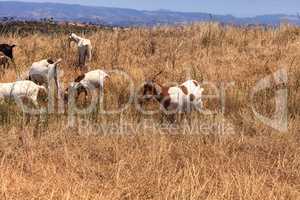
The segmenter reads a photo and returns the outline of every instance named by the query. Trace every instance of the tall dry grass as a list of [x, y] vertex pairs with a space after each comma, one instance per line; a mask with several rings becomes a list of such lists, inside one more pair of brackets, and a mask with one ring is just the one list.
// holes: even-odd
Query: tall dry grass
[[[151, 29], [140, 28], [113, 31], [105, 30], [88, 35], [94, 44], [93, 59], [89, 66], [93, 69], [99, 68], [104, 70], [119, 69], [129, 74], [137, 88], [155, 72], [163, 69], [164, 73], [158, 78], [161, 83], [176, 82], [180, 83], [191, 77], [204, 83], [208, 81], [219, 87], [224, 83], [235, 83], [226, 90], [226, 104], [224, 112], [220, 109], [220, 99], [204, 99], [204, 106], [217, 112], [213, 115], [192, 114], [191, 125], [226, 123], [224, 131], [219, 134], [219, 127], [204, 128], [200, 130], [186, 129], [180, 123], [175, 127], [150, 126], [160, 124], [160, 115], [144, 116], [131, 105], [126, 111], [113, 115], [91, 115], [79, 116], [80, 119], [87, 119], [87, 124], [73, 128], [67, 128], [68, 115], [53, 115], [41, 118], [37, 124], [34, 119], [29, 125], [24, 126], [22, 113], [13, 105], [8, 106], [4, 104], [0, 107], [1, 126], [0, 131], [0, 194], [3, 199], [238, 199], [299, 199], [300, 191], [299, 109], [300, 105], [299, 83], [300, 77], [300, 28], [286, 25], [276, 28], [266, 28], [262, 27], [242, 28], [223, 26], [213, 23], [207, 23], [181, 27], [159, 27]], [[265, 125], [254, 117], [249, 99], [251, 90], [259, 80], [275, 72], [284, 67], [288, 73], [288, 94], [289, 124], [287, 132], [281, 133]], [[0, 42], [16, 43], [16, 65], [18, 74], [23, 74], [34, 61], [50, 57], [64, 59], [61, 67], [64, 72], [63, 82], [65, 87], [79, 73], [74, 70], [77, 56], [75, 47], [67, 50], [66, 35], [43, 35], [38, 34], [25, 37], [16, 35], [0, 36]], [[105, 109], [119, 108], [126, 103], [130, 95], [127, 81], [115, 74], [105, 89]], [[275, 87], [258, 94], [254, 103], [255, 109], [267, 116], [273, 116]], [[16, 72], [12, 69], [0, 81], [7, 82], [16, 80]], [[206, 95], [215, 93], [211, 86], [205, 85]], [[142, 128], [146, 122], [148, 128]], [[39, 137], [32, 137], [38, 133]], [[113, 126], [120, 123], [119, 127]]]

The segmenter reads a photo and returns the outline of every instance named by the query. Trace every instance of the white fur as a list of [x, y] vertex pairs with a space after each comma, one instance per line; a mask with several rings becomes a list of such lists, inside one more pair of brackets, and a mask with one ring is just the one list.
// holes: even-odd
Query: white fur
[[29, 100], [36, 105], [38, 105], [38, 96], [39, 90], [43, 90], [46, 92], [47, 92], [46, 88], [44, 86], [40, 86], [31, 81], [16, 81], [18, 82], [10, 83], [0, 83], [0, 99], [9, 99], [11, 100], [15, 98], [21, 99], [24, 98], [30, 99]]
[[61, 59], [60, 59], [56, 62], [52, 64], [48, 63], [47, 59], [45, 59], [34, 63], [33, 63], [29, 71], [29, 80], [41, 85], [48, 86], [49, 83], [47, 82], [51, 79], [54, 79], [56, 84], [58, 95], [60, 91], [61, 90], [60, 85], [58, 78], [58, 72], [59, 74], [58, 65], [61, 61]]
[[107, 73], [101, 70], [93, 70], [95, 71], [91, 71], [85, 74], [84, 73], [84, 78], [79, 82], [75, 82], [71, 83], [71, 88], [76, 89], [82, 86], [87, 90], [99, 92], [103, 90], [104, 86], [105, 79], [110, 77]]
[[86, 72], [84, 79], [79, 82], [84, 86], [87, 87], [90, 85], [92, 85], [96, 88], [103, 88], [104, 86], [105, 79], [109, 77], [109, 75], [105, 72], [101, 70], [93, 70], [95, 71], [91, 71], [87, 73]]
[[[175, 87], [170, 87], [168, 91], [169, 96], [171, 101], [170, 106], [166, 109], [168, 110], [177, 109], [178, 112], [189, 112], [193, 110], [194, 109], [201, 109], [203, 106], [202, 99], [202, 94], [204, 90], [197, 81], [192, 80], [188, 80], [181, 85], [186, 87], [188, 93], [186, 95], [181, 88], [177, 86]], [[195, 95], [193, 101], [191, 101], [191, 95]], [[195, 81], [198, 85], [197, 87], [194, 83]]]
[[69, 38], [70, 40], [76, 42], [77, 44], [79, 56], [79, 63], [80, 65], [84, 65], [86, 64], [86, 60], [91, 61], [92, 57], [92, 48], [91, 41], [88, 39], [82, 38], [73, 33], [69, 36]]

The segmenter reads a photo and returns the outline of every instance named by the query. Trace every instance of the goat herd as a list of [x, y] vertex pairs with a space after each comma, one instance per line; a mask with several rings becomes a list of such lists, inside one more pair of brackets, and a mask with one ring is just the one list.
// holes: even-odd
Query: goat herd
[[[45, 59], [32, 64], [25, 79], [11, 83], [0, 83], [0, 99], [4, 100], [21, 99], [31, 103], [36, 106], [39, 106], [48, 99], [48, 93], [49, 80], [54, 80], [58, 94], [62, 96], [66, 103], [68, 100], [70, 88], [75, 92], [77, 98], [82, 92], [87, 96], [91, 88], [100, 90], [104, 88], [104, 83], [106, 79], [111, 77], [107, 73], [101, 70], [95, 70], [81, 75], [74, 79], [69, 88], [64, 91], [66, 92], [61, 92], [58, 78], [58, 65], [62, 60], [60, 59], [56, 61], [49, 59]], [[204, 90], [196, 80], [189, 80], [178, 86], [167, 87], [157, 83], [156, 78], [163, 72], [160, 72], [151, 80], [146, 81], [143, 86], [143, 92], [139, 102], [143, 102], [149, 100], [154, 99], [159, 102], [163, 111], [189, 112], [189, 108], [202, 109], [202, 94]], [[73, 33], [68, 37], [70, 43], [74, 42], [78, 45], [79, 65], [84, 67], [87, 61], [91, 61], [92, 57], [92, 48], [91, 41], [80, 37]], [[14, 64], [13, 51], [16, 45], [0, 44], [0, 66], [2, 65], [1, 71], [5, 71], [8, 66], [10, 59]]]

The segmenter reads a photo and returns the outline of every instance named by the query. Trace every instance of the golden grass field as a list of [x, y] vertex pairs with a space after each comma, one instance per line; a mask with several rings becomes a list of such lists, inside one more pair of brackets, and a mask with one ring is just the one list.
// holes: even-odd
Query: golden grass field
[[[224, 84], [235, 83], [226, 89], [225, 102], [225, 110], [220, 110], [220, 99], [204, 99], [204, 108], [217, 111], [211, 115], [193, 113], [189, 124], [193, 127], [200, 124], [211, 125], [224, 123], [225, 127], [220, 131], [218, 127], [198, 129], [187, 129], [183, 120], [168, 128], [160, 126], [160, 115], [144, 116], [131, 105], [126, 111], [112, 115], [98, 115], [92, 114], [77, 117], [87, 121], [81, 126], [69, 128], [67, 114], [52, 114], [37, 121], [33, 118], [29, 125], [24, 125], [21, 112], [16, 107], [3, 104], [0, 108], [0, 199], [124, 199], [207, 199], [211, 200], [224, 199], [258, 200], [289, 199], [300, 199], [300, 40], [300, 28], [286, 25], [276, 28], [253, 27], [249, 28], [241, 28], [210, 23], [204, 23], [181, 27], [138, 28], [127, 30], [102, 30], [85, 36], [93, 42], [93, 59], [89, 65], [90, 69], [121, 70], [131, 77], [136, 88], [158, 71], [165, 70], [158, 80], [160, 83], [181, 82], [189, 78], [212, 83], [204, 85], [206, 95], [214, 94], [212, 84], [219, 88]], [[70, 51], [67, 47], [67, 35], [55, 34], [47, 35], [37, 34], [25, 37], [16, 35], [0, 36], [0, 43], [16, 43], [17, 47], [15, 52], [17, 73], [23, 74], [34, 61], [50, 57], [64, 59], [60, 67], [64, 72], [63, 80], [64, 88], [80, 73], [74, 69], [77, 57], [75, 45]], [[257, 93], [253, 106], [250, 101], [251, 91], [258, 81], [280, 69], [286, 69], [289, 83], [285, 86], [288, 90], [288, 131], [281, 132], [271, 128], [256, 119], [252, 111], [252, 106], [262, 114], [271, 117], [274, 112], [275, 103], [274, 98], [276, 87]], [[104, 108], [109, 109], [118, 108], [125, 104], [130, 96], [129, 82], [115, 73], [105, 87]], [[16, 71], [12, 68], [1, 78], [1, 82], [10, 82], [16, 80]], [[158, 106], [154, 103], [149, 103], [148, 108]], [[103, 125], [111, 129], [96, 129]], [[142, 127], [147, 122], [147, 128]]]

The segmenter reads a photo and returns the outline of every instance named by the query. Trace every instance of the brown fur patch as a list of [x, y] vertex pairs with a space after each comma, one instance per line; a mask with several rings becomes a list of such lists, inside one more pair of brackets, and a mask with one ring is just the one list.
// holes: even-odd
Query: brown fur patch
[[9, 63], [9, 59], [5, 56], [0, 56], [0, 65], [3, 65]]
[[161, 94], [166, 97], [167, 96], [169, 96], [169, 93], [168, 92], [170, 88], [168, 87], [162, 87], [161, 90], [162, 88]]
[[171, 99], [168, 97], [167, 97], [163, 100], [163, 104], [162, 104], [165, 109], [167, 110], [169, 107], [171, 103]]
[[47, 103], [47, 99], [48, 95], [46, 90], [42, 89], [39, 89], [38, 93], [38, 97], [37, 100], [38, 98], [38, 103], [44, 105]]
[[85, 77], [85, 74], [81, 74], [83, 75], [78, 76], [75, 80], [74, 82], [78, 82], [82, 81]]
[[199, 84], [195, 81], [192, 82], [196, 85], [194, 86], [197, 86], [198, 88]]
[[192, 103], [195, 99], [196, 98], [195, 95], [191, 94], [190, 95], [190, 100]]
[[147, 82], [147, 84], [146, 82], [143, 89], [143, 93], [144, 97], [146, 95], [153, 95], [153, 96], [157, 95], [156, 90], [154, 85], [155, 84], [151, 82]]
[[54, 61], [50, 58], [46, 60], [48, 61], [47, 62], [50, 64], [54, 64]]
[[68, 103], [69, 97], [69, 88], [67, 88], [64, 93], [64, 102], [67, 103]]
[[38, 93], [38, 97], [41, 98], [46, 98], [47, 96], [47, 91], [46, 91], [43, 89], [39, 89]]
[[184, 86], [179, 86], [179, 87], [186, 96], [188, 93], [188, 89]]
[[160, 99], [161, 106], [162, 104], [164, 108], [167, 109], [168, 109], [169, 105], [170, 107], [171, 101], [168, 91], [169, 91], [169, 87], [164, 87], [160, 88], [162, 89], [160, 96], [161, 96]]
[[77, 89], [77, 96], [80, 96], [82, 92], [83, 93], [84, 93], [85, 96], [89, 95], [88, 94], [88, 90], [82, 85], [80, 85]]

